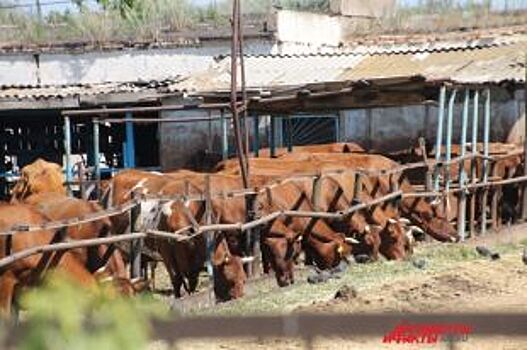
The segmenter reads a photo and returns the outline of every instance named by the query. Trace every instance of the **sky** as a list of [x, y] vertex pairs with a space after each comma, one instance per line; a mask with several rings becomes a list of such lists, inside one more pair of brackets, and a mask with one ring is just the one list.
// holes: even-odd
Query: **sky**
[[[62, 11], [69, 9], [74, 11], [77, 8], [68, 0], [40, 0], [44, 14], [46, 14], [52, 11]], [[502, 9], [507, 5], [511, 8], [527, 8], [527, 0], [491, 0], [492, 4], [495, 9]], [[30, 5], [27, 7], [23, 7], [30, 11], [36, 11], [36, 7], [30, 6], [35, 4], [36, 0], [16, 0], [4, 1], [0, 0], [0, 5], [5, 2], [23, 5]], [[215, 1], [219, 2], [224, 0], [188, 0], [196, 5], [205, 6]], [[402, 5], [408, 5], [410, 6], [418, 4], [421, 0], [396, 0]], [[91, 6], [96, 6], [96, 0], [85, 0], [86, 3], [91, 4]], [[455, 0], [459, 3], [467, 3], [471, 0]], [[472, 0], [477, 3], [483, 2], [485, 0]]]

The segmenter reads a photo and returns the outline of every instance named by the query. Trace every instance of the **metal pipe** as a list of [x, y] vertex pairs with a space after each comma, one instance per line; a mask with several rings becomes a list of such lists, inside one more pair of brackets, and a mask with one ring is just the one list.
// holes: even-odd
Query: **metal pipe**
[[[65, 162], [65, 168], [66, 182], [69, 183], [73, 180], [71, 165], [71, 126], [69, 117], [65, 116], [64, 119], [64, 140]], [[67, 184], [67, 189], [70, 194], [71, 192], [71, 186]]]
[[275, 159], [276, 155], [276, 118], [271, 117], [270, 122], [270, 130], [269, 135], [270, 139], [269, 141], [270, 153], [270, 157]]
[[288, 152], [292, 152], [293, 150], [293, 137], [292, 133], [293, 131], [291, 118], [289, 115], [286, 120], [287, 134], [287, 146]]
[[[483, 155], [488, 158], [489, 152], [490, 124], [490, 89], [486, 87], [485, 92], [485, 98], [484, 121], [483, 150]], [[482, 234], [485, 234], [487, 229], [487, 223], [486, 210], [488, 199], [488, 190], [486, 189], [483, 194], [482, 205], [481, 221], [482, 229], [481, 227]], [[483, 184], [487, 184], [488, 180], [488, 169], [489, 163], [487, 159], [484, 159], [483, 164]]]
[[[441, 159], [441, 151], [443, 132], [444, 115], [446, 96], [446, 87], [441, 85], [440, 94], [438, 112], [438, 120], [436, 140], [435, 158], [438, 163]], [[439, 190], [439, 172], [437, 166], [434, 172], [434, 190], [437, 191]]]
[[[183, 110], [210, 109], [219, 109], [228, 108], [232, 105], [229, 103], [211, 103], [209, 104], [178, 105], [166, 105], [160, 106], [140, 107], [112, 108], [86, 109], [87, 110], [70, 110], [62, 111], [62, 116], [95, 116], [103, 114], [105, 115], [122, 114], [129, 112], [139, 113], [148, 112], [168, 111]], [[238, 102], [237, 107], [242, 106], [242, 104]]]
[[[457, 90], [454, 89], [450, 96], [448, 108], [447, 124], [446, 147], [446, 161], [450, 162], [451, 158], [452, 144], [453, 120], [455, 101], [457, 94]], [[450, 169], [452, 169], [449, 162], [445, 170], [445, 175], [446, 179], [445, 188], [448, 192], [450, 185]]]
[[92, 121], [93, 131], [93, 148], [94, 170], [94, 179], [96, 182], [96, 186], [95, 190], [96, 198], [99, 198], [100, 182], [101, 177], [100, 160], [100, 137], [99, 122], [95, 117]]
[[[477, 146], [478, 140], [479, 118], [479, 90], [474, 91], [473, 104], [473, 109], [472, 132], [472, 154], [474, 157], [471, 161], [471, 183], [474, 184], [477, 182], [477, 161], [476, 157], [478, 154], [478, 150]], [[477, 192], [472, 192], [470, 199], [470, 214], [469, 223], [470, 233], [471, 237], [475, 237], [476, 206], [476, 202]]]
[[[466, 193], [464, 189], [465, 183], [465, 179], [466, 175], [464, 165], [465, 161], [459, 162], [459, 187], [461, 190], [459, 197], [458, 208], [458, 221], [457, 223], [458, 235], [461, 241], [465, 240], [466, 211]], [[466, 149], [466, 143], [468, 123], [468, 118], [470, 97], [470, 93], [469, 89], [465, 89], [465, 94], [462, 117], [461, 133], [460, 148], [460, 152], [459, 156], [465, 156]]]
[[125, 125], [126, 143], [126, 147], [128, 166], [125, 166], [125, 168], [135, 168], [135, 149], [134, 128], [134, 124], [130, 121], [133, 120], [133, 116], [131, 112], [127, 112], [125, 117], [127, 121]]
[[338, 113], [335, 118], [335, 142], [337, 142], [337, 143], [341, 141], [340, 128], [341, 130], [340, 123], [340, 116]]
[[222, 134], [222, 158], [223, 160], [227, 160], [229, 156], [229, 148], [228, 131], [228, 127], [227, 118], [226, 118], [224, 109], [222, 109], [220, 113], [221, 113], [220, 117]]
[[[526, 78], [524, 86], [524, 144], [524, 151], [523, 155], [524, 169], [524, 175], [527, 175], [527, 55], [525, 61], [525, 78]], [[522, 220], [527, 220], [527, 186], [522, 186]]]
[[253, 149], [254, 155], [255, 157], [259, 157], [260, 140], [259, 127], [259, 117], [260, 116], [256, 115], [253, 118], [253, 134], [254, 132], [253, 139]]

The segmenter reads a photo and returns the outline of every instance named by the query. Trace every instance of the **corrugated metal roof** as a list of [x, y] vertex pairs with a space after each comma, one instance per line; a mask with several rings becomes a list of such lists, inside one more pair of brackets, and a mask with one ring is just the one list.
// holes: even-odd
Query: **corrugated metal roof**
[[[375, 53], [334, 53], [298, 55], [283, 55], [249, 56], [245, 58], [247, 86], [253, 88], [276, 88], [282, 86], [306, 85], [327, 82], [339, 82], [415, 76], [423, 76], [427, 81], [447, 80], [459, 83], [497, 83], [505, 81], [523, 82], [525, 78], [524, 56], [527, 49], [527, 37], [522, 40], [515, 39], [513, 43], [503, 42], [484, 47], [480, 45], [458, 49], [438, 50], [433, 51], [419, 50], [414, 52], [403, 46], [399, 51], [393, 50], [382, 53], [375, 51]], [[210, 67], [208, 71], [196, 74], [185, 80], [172, 86], [172, 88], [201, 91], [227, 90], [230, 83], [230, 58], [227, 57]], [[443, 48], [449, 47], [445, 43]]]
[[138, 82], [130, 83], [105, 83], [101, 84], [69, 85], [37, 86], [0, 86], [0, 99], [11, 100], [36, 99], [56, 99], [80, 96], [91, 96], [109, 94], [138, 93], [141, 92], [168, 92], [167, 87], [177, 82], [177, 78], [164, 81]]

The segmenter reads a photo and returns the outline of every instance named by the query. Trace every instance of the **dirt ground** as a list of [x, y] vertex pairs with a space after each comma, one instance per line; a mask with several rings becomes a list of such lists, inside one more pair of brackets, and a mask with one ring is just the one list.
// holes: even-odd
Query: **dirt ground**
[[[403, 313], [440, 312], [514, 312], [527, 313], [527, 266], [522, 263], [521, 256], [525, 242], [510, 244], [510, 236], [505, 243], [502, 238], [498, 237], [484, 242], [487, 246], [492, 247], [501, 253], [501, 260], [493, 261], [472, 254], [462, 259], [453, 260], [437, 267], [417, 271], [401, 269], [388, 272], [387, 276], [362, 287], [351, 283], [357, 294], [337, 299], [333, 297], [337, 289], [350, 284], [348, 278], [336, 285], [329, 297], [322, 297], [313, 290], [313, 299], [308, 303], [302, 303], [285, 312], [342, 313], [399, 312]], [[186, 341], [177, 343], [177, 349], [304, 349], [448, 349], [447, 344], [443, 343], [427, 346], [383, 344], [381, 335], [377, 337], [335, 338], [315, 338], [310, 347], [300, 339], [242, 339]], [[527, 349], [527, 334], [521, 338], [507, 338], [503, 337], [483, 338], [473, 333], [466, 342], [456, 344], [455, 349]], [[447, 260], [427, 250], [437, 248], [426, 248], [427, 264], [434, 265], [434, 260]], [[472, 252], [474, 247], [469, 244], [463, 248]], [[260, 297], [263, 304], [267, 298], [265, 294]], [[527, 228], [523, 227], [521, 237], [527, 232]], [[390, 268], [390, 263], [383, 263], [387, 266], [381, 268]]]

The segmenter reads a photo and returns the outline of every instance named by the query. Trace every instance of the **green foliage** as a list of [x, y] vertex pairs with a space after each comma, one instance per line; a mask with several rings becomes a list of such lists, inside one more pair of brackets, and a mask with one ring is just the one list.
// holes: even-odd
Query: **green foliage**
[[148, 321], [149, 317], [162, 317], [164, 313], [164, 307], [150, 299], [144, 298], [125, 298], [118, 296], [112, 289], [105, 289], [101, 290], [81, 288], [64, 277], [55, 276], [47, 281], [44, 287], [32, 290], [23, 296], [21, 305], [28, 310], [27, 319], [27, 331], [24, 337], [18, 345], [20, 349], [42, 350], [55, 349], [82, 350], [97, 349], [119, 349], [134, 350], [145, 349], [148, 343], [149, 327]]

